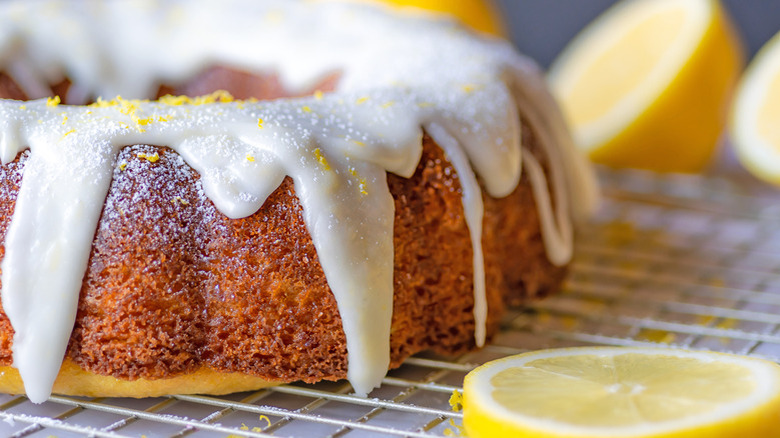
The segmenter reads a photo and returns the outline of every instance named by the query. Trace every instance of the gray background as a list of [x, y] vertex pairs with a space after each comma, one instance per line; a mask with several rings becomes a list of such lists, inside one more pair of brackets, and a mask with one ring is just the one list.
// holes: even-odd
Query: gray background
[[[569, 40], [584, 26], [606, 8], [613, 4], [616, 0], [497, 0], [509, 25], [513, 39], [520, 50], [535, 59], [546, 68]], [[744, 39], [748, 54], [752, 55], [765, 42], [780, 30], [780, 0], [722, 0], [734, 19], [739, 32]]]

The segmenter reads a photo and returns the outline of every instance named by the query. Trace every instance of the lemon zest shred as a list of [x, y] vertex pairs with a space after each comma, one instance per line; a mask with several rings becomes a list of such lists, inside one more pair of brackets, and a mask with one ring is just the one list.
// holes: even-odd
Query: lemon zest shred
[[[260, 415], [259, 418], [260, 421], [264, 421], [268, 423], [267, 424], [265, 427], [266, 428], [270, 427], [272, 424], [270, 418], [265, 415]], [[262, 432], [262, 429], [261, 430]]]
[[136, 157], [140, 158], [145, 159], [150, 162], [153, 163], [157, 162], [160, 158], [159, 154], [160, 153], [156, 152], [154, 154], [138, 153], [137, 152]]
[[53, 97], [48, 97], [46, 103], [47, 107], [54, 107], [58, 106], [61, 102], [61, 99], [59, 95], [57, 95]]
[[315, 150], [314, 148], [314, 154], [318, 162], [323, 166], [324, 170], [329, 171], [331, 170], [331, 167], [327, 160], [323, 154], [320, 148], [316, 148]]
[[359, 193], [363, 195], [368, 195], [367, 186], [367, 182], [365, 178], [361, 177], [357, 171], [354, 167], [349, 167], [348, 169], [351, 175], [358, 179], [358, 183]]
[[171, 95], [165, 95], [159, 98], [158, 101], [163, 104], [172, 106], [191, 105], [196, 106], [214, 103], [227, 103], [234, 102], [235, 98], [230, 93], [225, 90], [217, 90], [209, 94], [200, 96], [192, 97], [184, 95], [175, 96]]
[[190, 202], [180, 196], [175, 196], [171, 201], [174, 205], [178, 204], [179, 205], [186, 206], [190, 205]]
[[469, 94], [475, 91], [476, 90], [476, 86], [472, 85], [464, 85], [460, 88], [466, 93]]
[[454, 390], [450, 397], [448, 401], [450, 406], [454, 412], [459, 412], [462, 410], [463, 396], [462, 392], [458, 391], [459, 390]]

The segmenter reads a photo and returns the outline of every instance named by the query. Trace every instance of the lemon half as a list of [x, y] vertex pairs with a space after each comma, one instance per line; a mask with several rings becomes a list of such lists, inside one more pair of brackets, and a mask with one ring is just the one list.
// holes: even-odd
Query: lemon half
[[463, 407], [464, 425], [469, 438], [494, 437], [564, 438], [589, 437], [699, 438], [754, 437], [772, 438], [780, 436], [780, 365], [764, 360], [720, 353], [663, 349], [585, 347], [531, 352], [487, 363], [468, 374], [464, 382]]
[[498, 36], [507, 37], [506, 27], [496, 4], [491, 0], [361, 0], [368, 2], [376, 2], [385, 3], [401, 7], [410, 7], [448, 14], [458, 19], [463, 23], [472, 28], [480, 31]]
[[551, 67], [549, 80], [573, 129], [576, 141], [594, 161], [617, 167], [633, 167], [664, 171], [698, 172], [710, 161], [726, 122], [732, 92], [742, 67], [744, 58], [741, 44], [725, 11], [717, 0], [624, 0], [606, 11], [572, 41]]
[[732, 112], [731, 133], [737, 155], [745, 167], [757, 176], [772, 183], [780, 185], [780, 33], [778, 33], [760, 50], [748, 68], [741, 82]]

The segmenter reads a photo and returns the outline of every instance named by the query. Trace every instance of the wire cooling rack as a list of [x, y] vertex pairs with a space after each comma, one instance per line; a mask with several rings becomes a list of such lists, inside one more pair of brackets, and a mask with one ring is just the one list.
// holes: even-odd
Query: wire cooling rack
[[579, 232], [577, 250], [568, 280], [558, 295], [506, 316], [501, 333], [484, 350], [449, 359], [424, 355], [408, 359], [400, 369], [392, 371], [370, 398], [354, 397], [348, 383], [295, 384], [223, 397], [195, 396], [143, 399], [52, 397], [50, 401], [36, 406], [22, 396], [0, 395], [0, 436], [27, 437], [61, 437], [82, 436], [109, 437], [441, 437], [455, 434], [462, 417], [450, 409], [448, 399], [470, 369], [487, 360], [532, 349], [585, 345], [671, 345], [676, 347], [725, 351], [780, 360], [780, 194], [750, 179], [728, 177], [664, 176], [632, 171], [600, 171], [605, 199], [596, 217]]

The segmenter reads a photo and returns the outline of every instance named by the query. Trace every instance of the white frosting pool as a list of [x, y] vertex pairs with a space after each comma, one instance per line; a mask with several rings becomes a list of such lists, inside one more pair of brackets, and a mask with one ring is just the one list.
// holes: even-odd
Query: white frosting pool
[[[283, 0], [265, 1], [166, 1], [0, 2], [0, 70], [10, 71], [30, 98], [44, 97], [48, 85], [68, 76], [73, 83], [67, 100], [84, 101], [97, 96], [135, 98], [153, 95], [160, 83], [178, 83], [215, 64], [278, 73], [288, 88], [302, 91], [335, 71], [342, 75], [336, 92], [314, 97], [263, 102], [216, 102], [209, 104], [116, 100], [105, 105], [67, 106], [43, 99], [27, 102], [0, 100], [0, 158], [6, 164], [28, 147], [31, 151], [8, 232], [2, 264], [2, 304], [15, 330], [13, 354], [30, 400], [42, 403], [49, 395], [69, 340], [92, 241], [120, 149], [133, 144], [166, 145], [177, 151], [202, 177], [206, 194], [223, 214], [235, 219], [254, 214], [287, 174], [293, 179], [319, 259], [338, 304], [347, 340], [349, 379], [357, 393], [366, 394], [380, 383], [388, 367], [393, 288], [393, 201], [386, 183], [386, 171], [409, 178], [420, 160], [423, 127], [444, 150], [459, 174], [474, 256], [476, 344], [484, 343], [487, 311], [481, 243], [482, 202], [478, 176], [491, 196], [507, 196], [518, 185], [522, 164], [528, 168], [540, 214], [545, 244], [552, 263], [565, 264], [572, 255], [571, 216], [584, 216], [595, 204], [595, 184], [586, 163], [575, 151], [558, 111], [534, 65], [503, 41], [475, 36], [451, 22], [395, 16], [382, 9], [362, 5]], [[550, 163], [550, 188], [537, 161], [522, 150], [519, 112], [536, 126]]]

